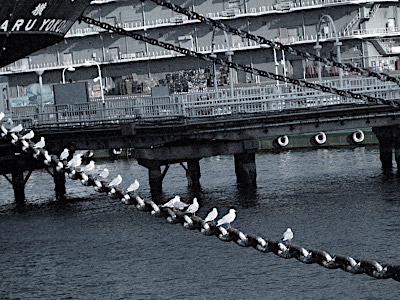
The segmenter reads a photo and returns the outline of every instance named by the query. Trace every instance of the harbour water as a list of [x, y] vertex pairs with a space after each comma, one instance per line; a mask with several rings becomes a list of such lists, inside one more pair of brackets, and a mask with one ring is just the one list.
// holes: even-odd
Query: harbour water
[[[397, 299], [400, 295], [400, 283], [393, 280], [378, 280], [365, 275], [353, 275], [340, 270], [328, 270], [316, 264], [306, 265], [293, 259], [285, 260], [270, 253], [264, 254], [250, 248], [242, 248], [233, 243], [225, 243], [214, 237], [207, 237], [196, 231], [190, 231], [125, 205], [75, 181], [67, 180], [68, 201], [63, 204], [55, 203], [52, 179], [46, 171], [35, 171], [27, 183], [26, 192], [28, 204], [24, 210], [17, 210], [13, 204], [11, 187], [4, 178], [0, 178], [0, 299], [350, 299]], [[233, 205], [237, 211], [237, 218], [232, 225], [245, 232], [254, 233], [270, 239], [279, 240], [288, 226], [294, 231], [294, 243], [303, 247], [324, 250], [332, 254], [348, 255], [358, 259], [369, 259], [384, 263], [400, 264], [399, 252], [400, 236], [397, 232], [400, 227], [400, 181], [395, 167], [393, 176], [383, 176], [377, 148], [361, 148], [352, 149], [329, 149], [256, 154], [258, 188], [255, 192], [237, 188], [233, 157], [225, 156], [201, 159], [201, 191], [195, 193], [188, 189], [183, 168], [177, 165], [171, 166], [163, 182], [164, 198], [169, 199], [178, 194], [186, 202], [197, 196], [200, 203], [199, 215], [204, 217], [215, 205], [222, 216]], [[122, 187], [126, 188], [136, 178], [141, 184], [138, 192], [143, 198], [150, 197], [146, 171], [133, 160], [98, 161], [96, 171], [108, 166], [111, 178], [120, 173], [123, 178]]]

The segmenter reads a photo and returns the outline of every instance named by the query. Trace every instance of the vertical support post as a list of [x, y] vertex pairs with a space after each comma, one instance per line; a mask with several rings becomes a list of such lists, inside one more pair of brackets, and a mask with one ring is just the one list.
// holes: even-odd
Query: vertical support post
[[200, 168], [199, 160], [195, 160], [188, 160], [187, 163], [187, 169], [186, 174], [189, 186], [200, 186], [200, 179], [201, 175]]
[[59, 200], [65, 200], [66, 191], [65, 182], [66, 182], [65, 178], [65, 174], [64, 172], [58, 173], [55, 166], [53, 169], [55, 188], [56, 199]]
[[157, 197], [161, 195], [162, 193], [162, 182], [163, 176], [162, 176], [160, 164], [154, 163], [150, 165], [148, 165], [148, 168], [149, 182], [151, 193], [151, 194]]
[[389, 173], [392, 171], [393, 149], [394, 145], [393, 128], [389, 126], [385, 126], [387, 127], [373, 127], [372, 129], [378, 139], [379, 143], [380, 151], [380, 158], [382, 166], [383, 172], [385, 173]]
[[157, 203], [157, 201], [160, 197], [162, 193], [162, 182], [165, 175], [167, 171], [169, 166], [167, 164], [166, 168], [162, 174], [161, 169], [161, 161], [143, 159], [145, 160], [138, 160], [138, 163], [148, 169], [149, 183], [151, 194], [153, 198]]
[[237, 178], [237, 180], [239, 184], [248, 185], [252, 187], [256, 187], [256, 172], [255, 153], [253, 152], [249, 153], [245, 152], [243, 153], [236, 154], [234, 155], [235, 167], [235, 171]]
[[12, 182], [14, 193], [15, 200], [18, 206], [19, 205], [24, 205], [25, 203], [25, 195], [24, 191], [25, 181], [23, 171], [21, 168], [15, 168], [12, 173]]

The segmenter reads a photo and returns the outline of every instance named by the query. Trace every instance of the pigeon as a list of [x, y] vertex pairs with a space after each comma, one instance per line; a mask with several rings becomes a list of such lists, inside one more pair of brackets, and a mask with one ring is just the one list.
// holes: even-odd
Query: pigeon
[[121, 185], [122, 179], [122, 178], [119, 174], [117, 177], [112, 180], [109, 184], [109, 187], [115, 186], [117, 187], [120, 183]]
[[3, 138], [6, 134], [7, 136], [8, 131], [3, 124], [0, 126], [1, 131], [2, 131], [1, 135]]
[[66, 160], [69, 156], [69, 151], [66, 147], [61, 154], [60, 156], [60, 160]]
[[190, 206], [187, 203], [180, 201], [180, 197], [179, 199], [175, 199], [172, 204], [173, 204], [173, 207], [179, 210], [183, 210], [184, 209], [188, 206]]
[[33, 147], [35, 149], [37, 149], [45, 147], [45, 141], [44, 137], [41, 137], [40, 141], [36, 143]]
[[139, 183], [135, 178], [135, 181], [127, 188], [127, 192], [133, 192], [131, 191], [135, 192], [139, 187]]
[[236, 210], [234, 209], [230, 209], [228, 213], [225, 216], [218, 220], [217, 225], [218, 226], [225, 225], [223, 224], [228, 224], [228, 228], [232, 227], [229, 225], [235, 220], [236, 216]]
[[204, 221], [205, 221], [205, 223], [209, 222], [213, 222], [216, 218], [218, 215], [218, 213], [217, 208], [212, 208], [214, 209], [210, 212], [209, 212]]
[[176, 195], [175, 197], [164, 204], [163, 203], [162, 207], [173, 208], [174, 208], [173, 202], [174, 203], [176, 201], [180, 201], [180, 196]]
[[193, 202], [188, 208], [187, 207], [186, 213], [192, 213], [193, 217], [199, 208], [199, 205], [196, 197], [195, 199], [194, 197]]
[[109, 170], [107, 168], [103, 168], [105, 169], [99, 173], [99, 176], [103, 178], [107, 178], [109, 174]]
[[67, 164], [68, 168], [69, 167], [75, 168], [80, 166], [82, 162], [81, 155], [82, 157], [82, 154], [78, 154], [74, 156]]
[[291, 229], [290, 228], [286, 228], [288, 229], [284, 232], [282, 240], [284, 242], [290, 243], [293, 238], [293, 233]]
[[10, 132], [14, 133], [18, 133], [22, 131], [23, 130], [23, 126], [20, 124], [10, 129]]
[[29, 140], [33, 138], [34, 137], [34, 133], [33, 130], [30, 130], [29, 132], [22, 136], [22, 139], [27, 140]]
[[86, 172], [90, 171], [94, 169], [95, 164], [93, 160], [91, 160], [90, 163], [85, 166], [82, 170]]

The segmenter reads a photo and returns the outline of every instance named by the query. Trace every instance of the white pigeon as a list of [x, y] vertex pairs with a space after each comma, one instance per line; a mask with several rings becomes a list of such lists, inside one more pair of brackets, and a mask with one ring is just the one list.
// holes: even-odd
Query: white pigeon
[[284, 232], [283, 236], [282, 241], [290, 243], [293, 238], [293, 233], [291, 229], [290, 228], [286, 228], [288, 229]]
[[123, 178], [119, 175], [111, 181], [108, 186], [110, 187], [114, 186], [117, 187], [120, 183], [121, 185], [122, 179]]
[[117, 151], [117, 149], [113, 149], [113, 154], [116, 155], [120, 155], [122, 153], [122, 149], [118, 149]]
[[60, 156], [60, 160], [64, 160], [68, 158], [69, 156], [69, 151], [66, 147], [61, 154]]
[[76, 154], [67, 164], [68, 168], [69, 167], [75, 168], [80, 166], [82, 162], [82, 154]]
[[45, 141], [44, 137], [41, 137], [40, 141], [36, 143], [33, 147], [35, 149], [37, 149], [45, 147]]
[[5, 116], [4, 112], [0, 112], [0, 122], [4, 117]]
[[229, 225], [235, 220], [236, 216], [236, 210], [234, 209], [230, 209], [228, 213], [220, 219], [218, 220], [217, 225], [218, 226], [225, 225], [223, 224], [228, 224], [228, 228], [232, 227]]
[[109, 170], [107, 168], [103, 168], [105, 169], [99, 173], [99, 176], [103, 178], [107, 178], [109, 174]]
[[10, 129], [10, 132], [14, 133], [18, 133], [22, 131], [23, 130], [23, 126], [20, 124]]
[[14, 123], [11, 118], [8, 118], [7, 123], [6, 121], [6, 126], [7, 124], [10, 129], [12, 127]]
[[83, 171], [87, 172], [93, 170], [95, 165], [94, 161], [92, 159], [83, 169]]
[[163, 207], [174, 208], [173, 202], [174, 203], [176, 201], [180, 201], [180, 196], [176, 195], [176, 196], [161, 206]]
[[34, 133], [33, 130], [30, 130], [29, 132], [22, 136], [22, 139], [27, 140], [25, 139], [29, 140], [33, 138], [34, 137]]
[[139, 187], [139, 183], [135, 178], [135, 181], [127, 188], [127, 192], [133, 192], [131, 191], [135, 192]]
[[1, 132], [2, 130], [1, 136], [3, 136], [7, 135], [8, 131], [3, 124], [0, 126]]
[[173, 204], [173, 207], [179, 210], [183, 210], [184, 209], [188, 206], [190, 205], [184, 202], [180, 201], [180, 196], [179, 199], [174, 198], [174, 200], [172, 204]]
[[196, 197], [195, 199], [194, 197], [193, 202], [187, 209], [186, 212], [188, 213], [192, 213], [193, 217], [199, 208], [199, 205]]
[[208, 222], [212, 222], [217, 218], [218, 214], [217, 208], [214, 207], [212, 211], [210, 212], [209, 212], [204, 221], [207, 223]]

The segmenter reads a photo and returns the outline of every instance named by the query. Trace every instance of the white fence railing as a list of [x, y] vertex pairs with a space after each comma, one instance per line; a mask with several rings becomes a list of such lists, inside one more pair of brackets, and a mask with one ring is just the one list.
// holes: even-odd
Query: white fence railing
[[[178, 117], [191, 118], [213, 117], [239, 113], [246, 113], [269, 112], [288, 109], [298, 109], [339, 104], [356, 103], [362, 103], [360, 100], [342, 97], [337, 95], [324, 93], [313, 89], [288, 84], [272, 85], [234, 88], [232, 96], [230, 89], [222, 89], [215, 91], [175, 94], [164, 97], [153, 97], [117, 96], [106, 98], [104, 103], [95, 98], [90, 102], [65, 105], [44, 105], [43, 112], [38, 105], [12, 108], [12, 118], [28, 126], [43, 124], [60, 126], [76, 122], [91, 122], [95, 121], [110, 122], [125, 120], [174, 118]], [[342, 81], [342, 89], [386, 99], [396, 100], [400, 99], [400, 88], [397, 84], [379, 81], [375, 78], [347, 78]], [[340, 88], [339, 80], [331, 80], [322, 83], [329, 86]]]

